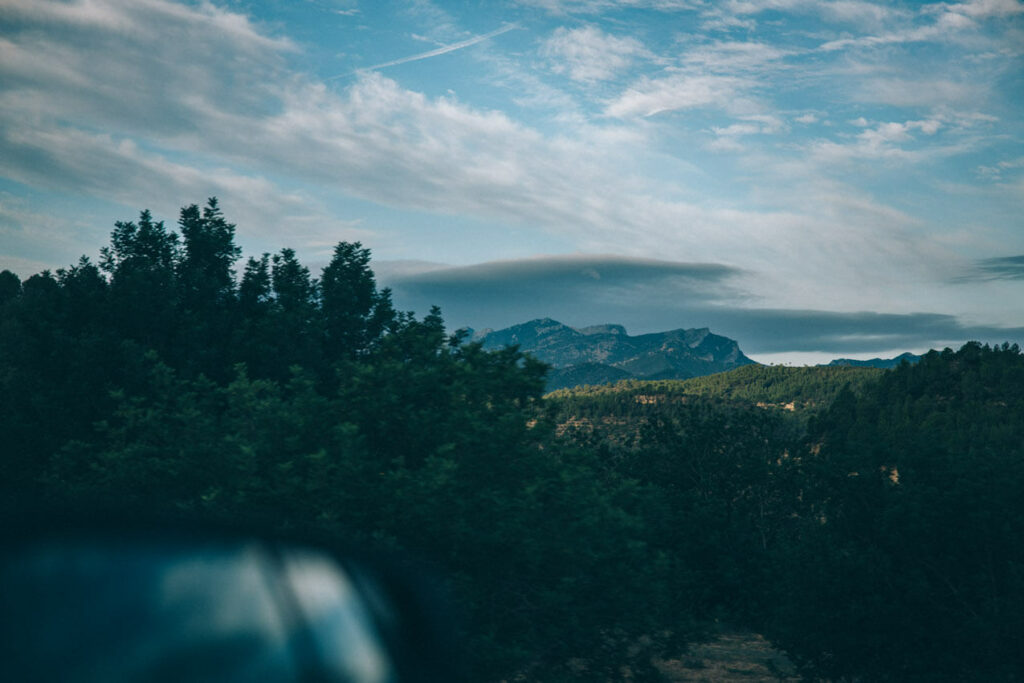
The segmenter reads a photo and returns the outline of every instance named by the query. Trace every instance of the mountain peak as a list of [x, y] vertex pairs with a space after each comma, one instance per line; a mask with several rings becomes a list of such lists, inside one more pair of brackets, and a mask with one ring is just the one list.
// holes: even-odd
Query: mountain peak
[[734, 340], [712, 333], [709, 328], [679, 329], [663, 332], [630, 336], [622, 325], [610, 323], [579, 328], [574, 328], [549, 318], [540, 318], [489, 333], [482, 338], [483, 347], [493, 349], [516, 345], [523, 351], [552, 366], [548, 381], [548, 390], [583, 384], [600, 384], [628, 378], [641, 379], [683, 379], [720, 372], [755, 362], [744, 355]]

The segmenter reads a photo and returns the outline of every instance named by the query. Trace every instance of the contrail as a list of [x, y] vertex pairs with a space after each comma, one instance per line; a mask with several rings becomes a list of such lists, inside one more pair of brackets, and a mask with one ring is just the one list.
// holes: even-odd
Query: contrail
[[356, 73], [375, 70], [433, 57], [471, 46], [496, 36], [518, 28], [518, 24], [512, 22], [494, 31], [476, 36], [463, 41], [443, 46], [433, 50], [355, 70], [341, 75], [331, 77], [325, 80], [333, 80]]

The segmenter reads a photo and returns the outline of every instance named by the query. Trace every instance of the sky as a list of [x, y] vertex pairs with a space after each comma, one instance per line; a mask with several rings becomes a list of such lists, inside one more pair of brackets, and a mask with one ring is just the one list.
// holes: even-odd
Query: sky
[[146, 207], [172, 227], [181, 207], [217, 196], [246, 256], [292, 247], [316, 274], [338, 241], [358, 241], [372, 250], [378, 283], [392, 288], [397, 307], [422, 313], [439, 304], [449, 327], [498, 328], [545, 316], [576, 326], [621, 322], [632, 334], [699, 326], [736, 339], [748, 355], [761, 362], [810, 363], [958, 346], [968, 340], [1024, 343], [1024, 4], [1018, 0], [883, 3], [864, 0], [495, 0], [488, 2], [356, 0], [0, 0], [0, 266], [23, 277], [97, 256], [117, 220], [132, 220]]

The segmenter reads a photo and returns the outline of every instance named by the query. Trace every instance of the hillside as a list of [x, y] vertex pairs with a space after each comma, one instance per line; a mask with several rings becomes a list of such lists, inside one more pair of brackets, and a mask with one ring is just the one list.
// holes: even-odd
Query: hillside
[[800, 367], [766, 366], [755, 364], [720, 373], [683, 380], [625, 380], [612, 384], [556, 390], [545, 395], [545, 402], [554, 417], [557, 435], [632, 450], [644, 450], [649, 431], [661, 425], [687, 423], [690, 434], [705, 433], [707, 444], [720, 442], [716, 432], [734, 428], [744, 430], [754, 423], [772, 439], [797, 440], [803, 435], [811, 418], [828, 408], [845, 387], [859, 395], [887, 371], [875, 368], [835, 366]]
[[496, 350], [513, 345], [552, 367], [548, 377], [547, 387], [549, 391], [576, 386], [603, 384], [624, 379], [684, 379], [721, 372], [755, 363], [744, 355], [734, 340], [711, 333], [708, 328], [683, 329], [633, 336], [628, 335], [624, 327], [612, 324], [575, 328], [545, 317], [497, 331], [490, 331], [477, 336], [487, 350]]
[[750, 364], [729, 371], [683, 380], [658, 380], [652, 381], [624, 380], [611, 385], [578, 387], [554, 391], [548, 394], [548, 398], [559, 403], [577, 405], [658, 402], [698, 396], [746, 402], [764, 407], [773, 406], [793, 411], [828, 407], [845, 385], [857, 392], [885, 371], [874, 367], [847, 366], [786, 367]]

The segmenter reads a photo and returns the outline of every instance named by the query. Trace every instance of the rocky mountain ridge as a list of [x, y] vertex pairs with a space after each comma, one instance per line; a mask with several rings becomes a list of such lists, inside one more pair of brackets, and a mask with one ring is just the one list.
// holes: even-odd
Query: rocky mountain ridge
[[630, 336], [622, 325], [608, 324], [575, 328], [549, 318], [541, 318], [497, 331], [483, 330], [473, 335], [489, 350], [514, 345], [552, 366], [548, 380], [548, 391], [586, 384], [603, 384], [625, 379], [685, 379], [724, 371], [755, 362], [743, 354], [736, 341], [713, 333], [707, 328], [684, 329]]

